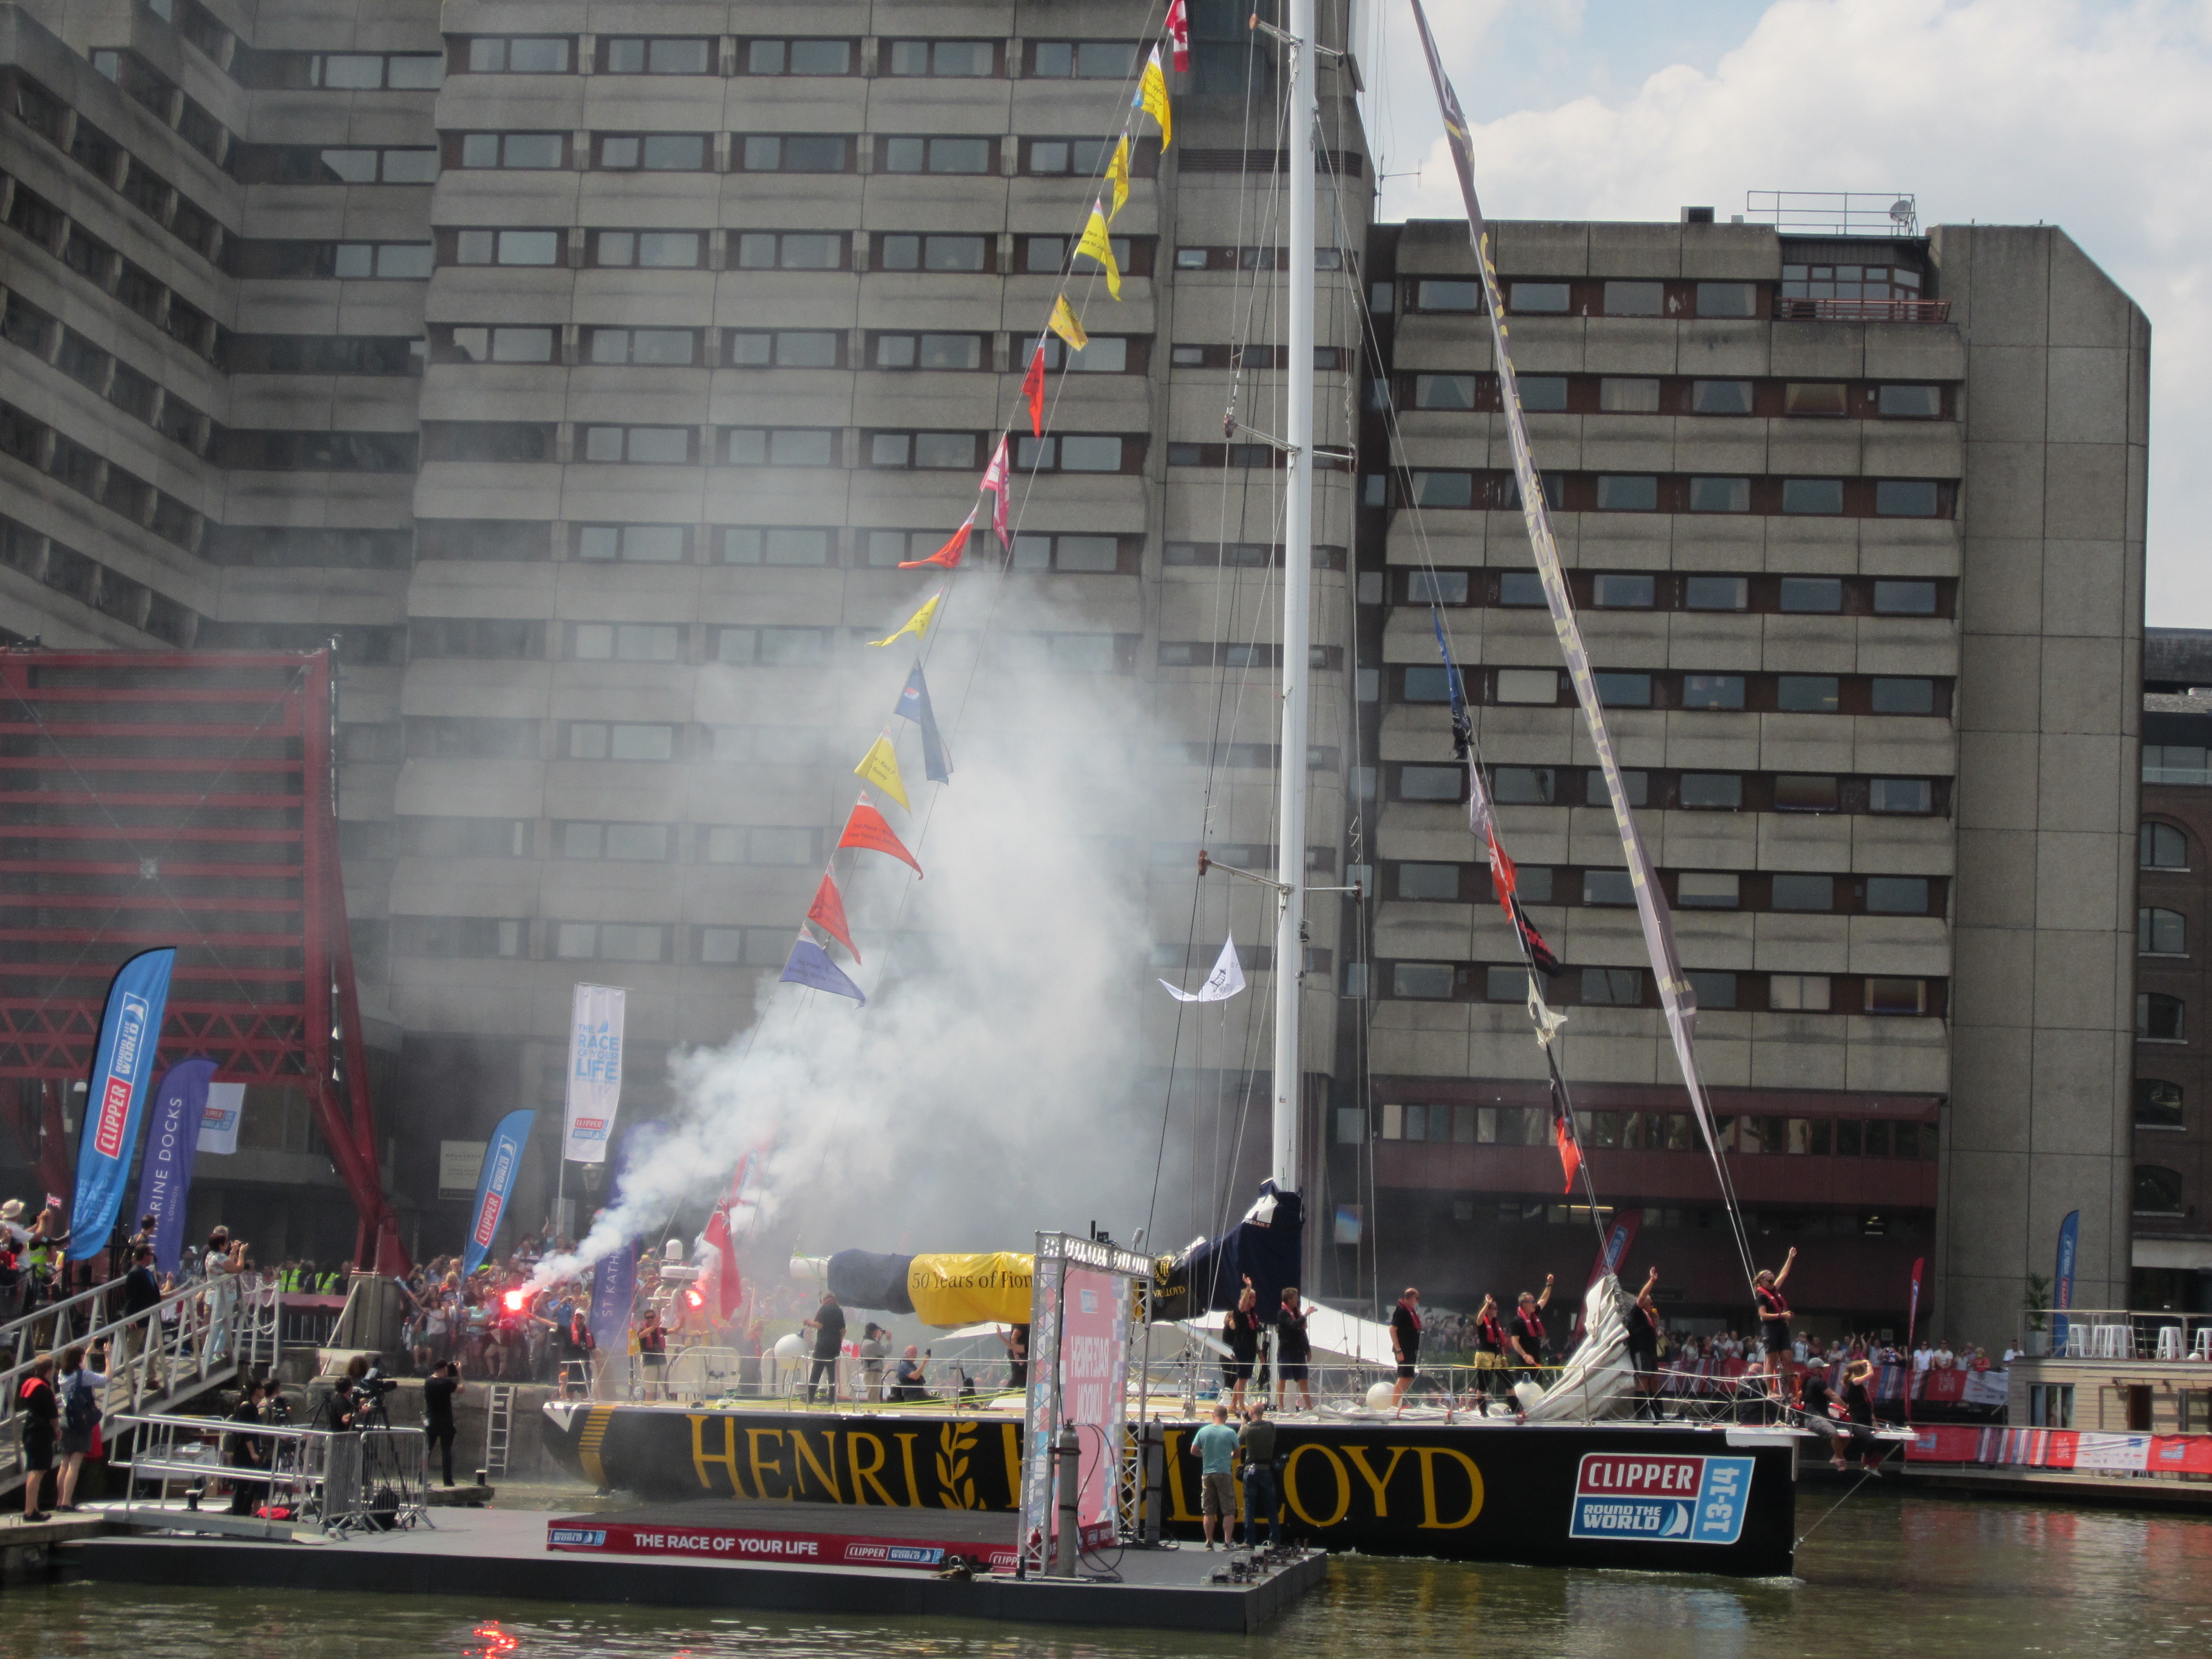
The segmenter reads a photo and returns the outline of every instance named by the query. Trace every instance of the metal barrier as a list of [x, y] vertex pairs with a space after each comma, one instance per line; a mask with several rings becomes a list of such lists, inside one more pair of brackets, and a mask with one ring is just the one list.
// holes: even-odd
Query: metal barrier
[[[278, 1293], [273, 1279], [239, 1275], [191, 1285], [132, 1316], [107, 1319], [70, 1338], [88, 1346], [107, 1341], [107, 1382], [100, 1394], [102, 1431], [111, 1433], [116, 1419], [203, 1392], [246, 1368], [275, 1368], [280, 1350]], [[23, 1475], [20, 1434], [11, 1431], [20, 1410], [21, 1383], [38, 1358], [35, 1352], [0, 1371], [0, 1486], [18, 1483]], [[58, 1372], [52, 1380], [58, 1391], [62, 1380]]]
[[[366, 1534], [431, 1524], [428, 1512], [428, 1442], [422, 1429], [410, 1427], [335, 1431], [284, 1425], [239, 1424], [228, 1419], [149, 1413], [123, 1415], [117, 1422], [134, 1437], [126, 1498], [109, 1513], [127, 1522], [189, 1526], [212, 1485], [249, 1488], [252, 1507], [288, 1509], [295, 1524], [312, 1525], [327, 1534]], [[261, 1448], [258, 1460], [243, 1464], [236, 1461], [244, 1441]], [[180, 1481], [186, 1486], [185, 1510], [176, 1509], [170, 1489]]]

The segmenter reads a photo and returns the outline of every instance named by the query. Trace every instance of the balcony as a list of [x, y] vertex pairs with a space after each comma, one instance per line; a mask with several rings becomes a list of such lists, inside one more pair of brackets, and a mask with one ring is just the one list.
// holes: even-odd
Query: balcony
[[1776, 299], [1773, 313], [1775, 319], [1834, 322], [1883, 322], [1936, 325], [1948, 321], [1949, 302], [1946, 300], [1905, 299], [1840, 299], [1784, 296]]

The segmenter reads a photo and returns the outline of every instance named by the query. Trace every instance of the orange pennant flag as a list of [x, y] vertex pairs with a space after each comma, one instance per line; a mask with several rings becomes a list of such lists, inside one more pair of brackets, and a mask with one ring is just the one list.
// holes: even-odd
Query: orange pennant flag
[[1022, 389], [1027, 398], [1032, 418], [1033, 437], [1041, 438], [1045, 386], [1044, 342], [1041, 339], [1035, 349], [1022, 384]]
[[945, 545], [924, 559], [901, 562], [897, 568], [912, 568], [937, 566], [950, 569], [958, 567], [975, 522], [975, 513], [972, 509], [970, 514]]
[[841, 895], [831, 876], [825, 872], [807, 915], [807, 919], [842, 944], [858, 963], [863, 959], [851, 939]]
[[879, 811], [869, 803], [864, 794], [854, 805], [837, 846], [877, 851], [893, 856], [914, 869], [918, 878], [923, 875], [922, 868], [895, 834]]

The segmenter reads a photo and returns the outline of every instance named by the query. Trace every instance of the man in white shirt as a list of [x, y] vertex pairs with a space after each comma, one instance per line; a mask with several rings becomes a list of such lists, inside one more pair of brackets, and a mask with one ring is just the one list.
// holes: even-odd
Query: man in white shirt
[[1954, 1367], [1955, 1357], [1946, 1342], [1936, 1351], [1932, 1362], [1933, 1369], [1948, 1371]]

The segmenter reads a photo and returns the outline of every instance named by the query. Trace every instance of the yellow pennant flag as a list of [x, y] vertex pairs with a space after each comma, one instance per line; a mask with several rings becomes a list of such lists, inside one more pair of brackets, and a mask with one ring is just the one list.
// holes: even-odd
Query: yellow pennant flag
[[1088, 336], [1063, 294], [1058, 297], [1048, 321], [1048, 328], [1075, 350], [1081, 351], [1087, 346]]
[[1162, 128], [1163, 151], [1171, 143], [1172, 127], [1170, 101], [1165, 77], [1161, 63], [1158, 47], [1154, 46], [1141, 76], [1139, 92], [1139, 101], [1145, 111], [1153, 116]]
[[904, 809], [910, 811], [911, 807], [904, 790], [894, 748], [888, 735], [880, 735], [854, 772], [864, 781], [877, 787]]
[[1109, 294], [1118, 301], [1121, 298], [1121, 275], [1113, 251], [1102, 204], [1094, 198], [1094, 208], [1079, 240], [1077, 253], [1097, 260], [1105, 267]]
[[902, 636], [911, 633], [919, 639], [925, 636], [936, 609], [943, 596], [941, 588], [890, 636], [869, 643], [874, 647], [887, 647]]
[[1108, 215], [1109, 222], [1124, 206], [1129, 193], [1130, 162], [1129, 137], [1126, 129], [1119, 138], [1108, 166], [1105, 177], [1112, 190], [1113, 205]]

